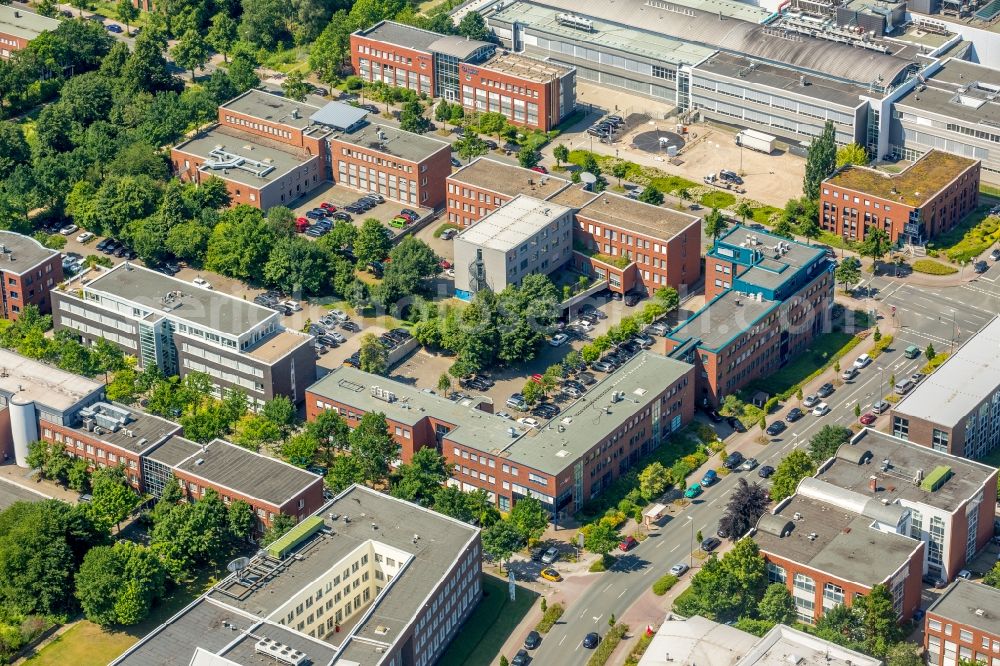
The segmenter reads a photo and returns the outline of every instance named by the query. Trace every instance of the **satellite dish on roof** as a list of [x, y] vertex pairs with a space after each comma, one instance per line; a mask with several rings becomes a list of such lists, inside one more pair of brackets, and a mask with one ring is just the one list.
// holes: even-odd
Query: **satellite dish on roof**
[[229, 571], [236, 574], [237, 579], [241, 579], [241, 572], [247, 568], [250, 562], [249, 558], [245, 557], [239, 557], [228, 563], [226, 568]]
[[597, 182], [597, 177], [592, 173], [586, 171], [580, 172], [580, 181], [588, 185], [591, 185]]

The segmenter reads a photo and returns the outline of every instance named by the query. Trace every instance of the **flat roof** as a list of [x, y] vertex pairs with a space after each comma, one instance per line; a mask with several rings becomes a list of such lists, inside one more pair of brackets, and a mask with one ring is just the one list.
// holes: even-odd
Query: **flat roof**
[[942, 190], [963, 172], [980, 161], [934, 149], [927, 152], [908, 167], [899, 173], [894, 174], [863, 166], [851, 165], [843, 168], [823, 182], [836, 186], [916, 207], [921, 206]]
[[[113, 297], [133, 302], [162, 314], [237, 336], [247, 332], [269, 319], [277, 319], [277, 312], [253, 303], [218, 291], [202, 288], [185, 281], [159, 273], [127, 261], [109, 269], [87, 271], [79, 275], [90, 280], [87, 284], [75, 284], [86, 292], [103, 293]], [[166, 306], [163, 299], [172, 292], [175, 297]]]
[[760, 264], [770, 270], [774, 271], [778, 265], [786, 265], [793, 268], [801, 268], [825, 255], [826, 249], [813, 245], [808, 245], [796, 240], [791, 240], [764, 230], [751, 229], [740, 224], [736, 224], [720, 237], [713, 249], [720, 244], [736, 247], [747, 243], [747, 247], [756, 247], [766, 253], [771, 248], [780, 242], [788, 249], [779, 256], [768, 254]]
[[427, 53], [440, 53], [457, 57], [461, 59], [467, 58], [481, 48], [495, 46], [491, 43], [458, 36], [444, 35], [431, 31], [392, 21], [383, 21], [366, 30], [359, 30], [356, 34], [372, 39]]
[[965, 341], [959, 349], [892, 408], [894, 414], [913, 417], [949, 427], [954, 427], [1000, 387], [1000, 318], [995, 318], [984, 327]]
[[198, 169], [203, 173], [256, 188], [261, 188], [279, 180], [290, 172], [317, 158], [302, 152], [296, 151], [287, 145], [265, 139], [224, 126], [219, 125], [198, 134], [193, 138], [175, 146], [175, 150], [193, 155], [205, 161]]
[[518, 77], [530, 81], [541, 83], [547, 83], [562, 77], [574, 68], [541, 59], [527, 56], [523, 54], [504, 51], [482, 64], [479, 68]]
[[[591, 3], [584, 8], [577, 0], [538, 0], [539, 4], [532, 2], [518, 2], [491, 16], [508, 22], [517, 21], [533, 27], [539, 23], [549, 32], [558, 12], [568, 12], [594, 19], [594, 32], [586, 32], [562, 26], [561, 34], [582, 42], [599, 42], [610, 32], [616, 39], [627, 43], [629, 37], [621, 27], [646, 35], [670, 38], [680, 43], [734, 52], [847, 80], [865, 83], [881, 81], [885, 86], [894, 82], [915, 62], [911, 59], [803, 35], [784, 39], [764, 25], [773, 13], [763, 7], [727, 0], [678, 0], [668, 3], [657, 0], [621, 0]], [[651, 57], [658, 59], [669, 58], [671, 54], [660, 52], [651, 43], [647, 48]], [[711, 54], [707, 53], [687, 64], [694, 64]], [[543, 11], [534, 13], [530, 8], [540, 6]]]
[[303, 345], [310, 343], [313, 339], [312, 335], [289, 329], [285, 329], [262, 340], [258, 344], [244, 352], [248, 356], [266, 363], [272, 364], [285, 357], [292, 351]]
[[[684, 376], [693, 366], [647, 350], [635, 356], [614, 372], [605, 376], [580, 399], [565, 407], [560, 415], [539, 432], [476, 408], [480, 399], [456, 402], [437, 395], [426, 393], [414, 386], [369, 374], [347, 366], [337, 368], [307, 389], [319, 396], [355, 407], [365, 412], [380, 412], [395, 421], [412, 426], [430, 416], [455, 426], [445, 437], [455, 443], [530, 466], [544, 473], [558, 474], [591, 449], [596, 443], [648, 406], [641, 396], [658, 391]], [[394, 400], [389, 402], [372, 395], [375, 388], [393, 392]], [[610, 401], [612, 392], [625, 392], [626, 400]]]
[[216, 439], [208, 444], [204, 451], [199, 451], [174, 467], [179, 470], [207, 481], [280, 507], [304, 489], [322, 477], [279, 460], [261, 455], [222, 440]]
[[767, 63], [738, 54], [719, 52], [693, 67], [696, 72], [702, 71], [738, 80], [742, 83], [765, 87], [809, 97], [842, 107], [855, 108], [863, 103], [858, 97], [871, 95], [869, 86], [846, 81], [840, 81], [824, 77], [806, 77], [807, 85], [801, 86], [802, 72], [794, 68]]
[[645, 203], [613, 193], [603, 192], [582, 207], [578, 212], [579, 216], [598, 222], [611, 225], [635, 232], [666, 240], [671, 239], [692, 225], [700, 222], [702, 218], [687, 213]]
[[579, 210], [601, 195], [585, 189], [583, 185], [572, 185], [562, 189], [555, 194], [548, 197], [548, 200], [558, 204], [563, 205]]
[[788, 666], [794, 659], [797, 666], [881, 666], [882, 662], [878, 659], [818, 637], [810, 633], [798, 630], [783, 624], [774, 626], [746, 655], [740, 665], [775, 666]]
[[56, 30], [60, 24], [59, 20], [41, 15], [24, 9], [7, 5], [0, 5], [0, 32], [24, 39], [31, 40], [35, 38], [43, 32]]
[[[450, 149], [450, 143], [427, 136], [408, 132], [390, 126], [373, 123], [356, 132], [338, 134], [335, 138], [340, 141], [413, 162], [419, 162], [444, 149]], [[379, 138], [380, 131], [383, 138]]]
[[[941, 67], [925, 79], [924, 85], [916, 85], [895, 102], [895, 106], [930, 112], [973, 125], [983, 125], [981, 130], [1000, 135], [1000, 104], [989, 96], [1000, 84], [1000, 72], [994, 69], [955, 58], [948, 58], [941, 63]], [[959, 89], [965, 89], [965, 94], [959, 95]]]
[[570, 184], [568, 180], [548, 174], [543, 174], [515, 165], [503, 162], [487, 157], [479, 157], [450, 175], [447, 180], [457, 183], [461, 183], [511, 197], [522, 194], [541, 199], [548, 199]]
[[518, 247], [550, 225], [555, 225], [571, 212], [570, 208], [524, 195], [519, 194], [506, 203], [489, 213], [477, 223], [461, 231], [456, 239], [480, 247], [503, 252], [507, 252]]
[[172, 468], [179, 464], [191, 456], [200, 451], [201, 446], [195, 442], [178, 435], [173, 435], [163, 443], [145, 456], [150, 459]]
[[[141, 454], [182, 430], [180, 425], [157, 416], [144, 412], [132, 407], [115, 403], [98, 403], [93, 405], [89, 405], [88, 409], [97, 412], [96, 424], [101, 431], [99, 435], [97, 429], [84, 423], [72, 428], [82, 436], [100, 441], [135, 454]], [[101, 427], [102, 415], [114, 416], [126, 415], [126, 422], [113, 430], [107, 427]]]
[[[892, 532], [883, 532], [872, 528], [872, 519], [830, 504], [795, 494], [778, 512], [763, 515], [753, 538], [763, 551], [831, 575], [836, 578], [870, 587], [884, 582], [905, 565], [923, 542]], [[775, 515], [786, 525], [791, 525], [791, 530], [780, 536], [761, 526], [775, 521]]]
[[27, 358], [9, 350], [0, 348], [0, 393], [10, 400], [10, 396], [17, 396], [16, 401], [29, 401], [44, 405], [53, 410], [61, 412], [71, 409], [84, 399], [103, 389], [103, 383], [68, 372], [42, 362]]
[[[836, 486], [870, 496], [869, 484], [872, 476], [878, 477], [879, 489], [877, 493], [878, 499], [893, 502], [901, 500], [928, 505], [951, 513], [981, 490], [988, 479], [998, 472], [995, 468], [964, 458], [933, 450], [866, 427], [838, 450], [834, 463], [818, 475], [819, 479]], [[914, 483], [918, 470], [922, 470], [925, 477], [939, 466], [951, 467], [952, 475], [936, 491], [927, 491]], [[883, 472], [883, 460], [889, 460], [889, 468]], [[866, 461], [859, 463], [865, 452], [871, 452]]]
[[701, 346], [710, 350], [718, 350], [733, 338], [750, 328], [753, 324], [780, 306], [780, 302], [764, 299], [759, 301], [730, 290], [727, 290], [710, 301], [693, 315], [669, 333], [671, 339], [681, 342], [691, 339], [700, 340]]
[[[56, 250], [46, 248], [33, 238], [20, 234], [8, 231], [0, 231], [0, 264], [4, 271], [22, 274], [55, 255], [60, 253]], [[1, 4], [0, 7], [10, 7]]]
[[335, 129], [345, 131], [352, 128], [365, 119], [368, 114], [366, 109], [335, 101], [331, 101], [310, 116], [311, 121], [329, 126]]
[[226, 109], [273, 123], [278, 123], [299, 129], [304, 129], [312, 124], [311, 116], [320, 110], [320, 107], [304, 102], [300, 102], [274, 93], [253, 88], [222, 105], [221, 108]]
[[927, 610], [928, 615], [932, 613], [952, 621], [957, 624], [972, 627], [995, 637], [1000, 635], [1000, 590], [985, 584], [958, 578], [941, 594]]

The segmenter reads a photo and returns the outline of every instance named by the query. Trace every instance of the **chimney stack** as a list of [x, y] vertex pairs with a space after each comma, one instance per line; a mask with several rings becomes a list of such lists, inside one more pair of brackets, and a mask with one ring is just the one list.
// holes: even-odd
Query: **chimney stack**
[[873, 494], [877, 493], [878, 489], [878, 479], [876, 475], [871, 475], [869, 481], [869, 489]]

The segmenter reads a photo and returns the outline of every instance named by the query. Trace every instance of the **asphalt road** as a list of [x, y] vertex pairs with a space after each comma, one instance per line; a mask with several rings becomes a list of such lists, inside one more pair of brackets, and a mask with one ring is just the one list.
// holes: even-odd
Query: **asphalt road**
[[[728, 437], [729, 450], [739, 450], [758, 459], [759, 463], [774, 466], [795, 447], [804, 448], [815, 431], [827, 423], [849, 425], [855, 421], [854, 406], [859, 402], [864, 413], [882, 396], [891, 392], [890, 376], [895, 374], [897, 381], [919, 370], [927, 361], [922, 355], [916, 359], [906, 359], [901, 352], [912, 343], [923, 349], [931, 342], [938, 351], [948, 351], [953, 337], [959, 343], [981, 328], [1000, 311], [1000, 286], [992, 281], [1000, 278], [1000, 267], [992, 268], [987, 274], [974, 282], [957, 287], [935, 288], [918, 287], [879, 277], [871, 281], [872, 298], [894, 307], [898, 331], [892, 348], [863, 370], [854, 381], [842, 384], [826, 400], [832, 410], [825, 416], [817, 418], [808, 413], [765, 447], [753, 443], [756, 432]], [[545, 636], [541, 646], [533, 653], [534, 663], [560, 666], [585, 665], [591, 651], [582, 647], [581, 641], [588, 632], [595, 631], [604, 636], [610, 614], [620, 617], [656, 580], [678, 562], [689, 562], [694, 543], [693, 534], [700, 530], [704, 536], [713, 535], [729, 495], [733, 490], [739, 476], [747, 475], [748, 480], [761, 481], [756, 471], [730, 474], [708, 489], [682, 513], [651, 533], [649, 538], [618, 561], [614, 569], [601, 576], [568, 608], [561, 621]], [[769, 422], [783, 417], [797, 401], [793, 400], [771, 417]], [[886, 430], [888, 416], [883, 416], [874, 426]], [[853, 361], [854, 355], [848, 355], [844, 367]], [[651, 617], [650, 623], [662, 618]]]
[[4, 509], [18, 501], [38, 501], [44, 499], [42, 495], [29, 491], [0, 479], [0, 510]]

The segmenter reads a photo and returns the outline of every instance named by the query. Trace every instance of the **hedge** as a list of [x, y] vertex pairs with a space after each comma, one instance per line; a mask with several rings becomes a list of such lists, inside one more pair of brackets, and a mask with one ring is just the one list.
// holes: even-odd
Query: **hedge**
[[445, 231], [449, 229], [460, 230], [459, 226], [449, 222], [447, 222], [439, 226], [433, 233], [433, 238], [440, 238]]
[[609, 629], [609, 630], [591, 656], [587, 663], [587, 666], [604, 666], [608, 661], [615, 650], [630, 628], [622, 622]]
[[932, 359], [925, 364], [921, 370], [922, 373], [929, 374], [933, 372], [948, 358], [949, 354], [947, 353], [937, 352], [933, 359]]
[[546, 633], [553, 627], [563, 614], [565, 609], [561, 604], [557, 603], [547, 607], [543, 617], [536, 626], [535, 630], [542, 634]]
[[877, 359], [884, 351], [890, 347], [894, 339], [892, 335], [884, 335], [874, 344], [873, 348], [869, 354], [872, 360]]
[[667, 574], [660, 578], [652, 585], [652, 592], [658, 596], [662, 596], [668, 592], [678, 581], [678, 577], [671, 574]]
[[624, 663], [624, 666], [638, 666], [640, 660], [651, 643], [655, 635], [653, 634], [643, 633], [639, 640], [630, 652]]

